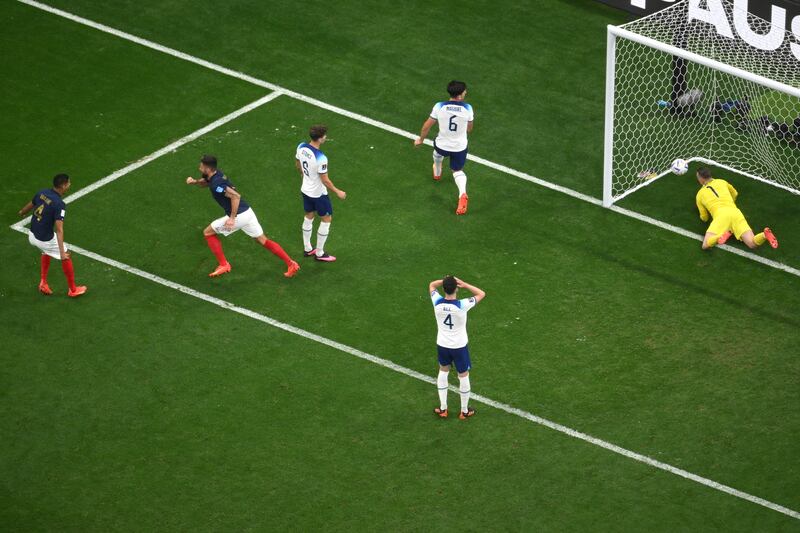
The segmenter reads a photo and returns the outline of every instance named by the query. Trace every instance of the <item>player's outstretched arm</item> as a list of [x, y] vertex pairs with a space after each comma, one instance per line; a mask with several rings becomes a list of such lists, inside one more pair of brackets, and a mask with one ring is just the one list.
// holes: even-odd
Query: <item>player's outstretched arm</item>
[[33, 209], [33, 204], [32, 202], [28, 202], [24, 207], [20, 209], [18, 213], [20, 217], [21, 216], [25, 216], [28, 213]]
[[331, 190], [342, 200], [346, 199], [346, 192], [335, 187], [334, 183], [330, 179], [327, 173], [323, 174], [320, 174], [320, 179], [325, 186], [330, 190]]
[[465, 289], [471, 292], [476, 301], [476, 303], [481, 301], [485, 296], [485, 292], [481, 289], [473, 285], [467, 283], [463, 281], [456, 277], [457, 287]]
[[436, 123], [436, 119], [428, 118], [423, 124], [418, 138], [414, 141], [414, 145], [418, 146], [422, 144], [429, 133], [431, 128]]
[[187, 177], [186, 180], [186, 184], [189, 185], [196, 185], [200, 187], [208, 187], [208, 183], [206, 180], [202, 179], [198, 180], [192, 177]]
[[696, 205], [699, 212], [699, 214], [701, 221], [706, 222], [709, 220], [709, 213], [707, 209], [705, 207], [700, 199], [698, 198], [696, 202]]

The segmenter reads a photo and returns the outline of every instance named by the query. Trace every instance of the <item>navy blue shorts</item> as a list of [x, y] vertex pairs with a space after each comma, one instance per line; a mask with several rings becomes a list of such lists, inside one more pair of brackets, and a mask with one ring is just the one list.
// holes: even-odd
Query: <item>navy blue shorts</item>
[[452, 152], [440, 149], [436, 145], [434, 140], [434, 148], [437, 153], [442, 156], [449, 158], [449, 163], [451, 170], [456, 171], [462, 170], [465, 165], [467, 157], [468, 149], [458, 152]]
[[333, 214], [332, 204], [328, 195], [324, 194], [317, 198], [313, 198], [301, 193], [303, 198], [304, 210], [307, 213], [315, 212], [320, 216], [327, 216]]
[[438, 354], [438, 361], [441, 366], [448, 366], [454, 364], [458, 373], [463, 373], [469, 371], [471, 368], [471, 364], [468, 346], [466, 346], [459, 348], [446, 348], [442, 347], [437, 344]]

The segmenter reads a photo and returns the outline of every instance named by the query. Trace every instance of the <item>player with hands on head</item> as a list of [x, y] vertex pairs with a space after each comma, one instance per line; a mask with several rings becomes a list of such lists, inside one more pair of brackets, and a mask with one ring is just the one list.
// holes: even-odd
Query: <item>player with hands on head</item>
[[[438, 328], [437, 343], [439, 370], [437, 378], [437, 386], [440, 403], [439, 407], [434, 409], [434, 414], [442, 418], [447, 418], [448, 414], [447, 402], [448, 378], [451, 365], [455, 365], [459, 380], [459, 392], [461, 403], [459, 418], [464, 420], [474, 415], [475, 411], [468, 406], [470, 394], [470, 384], [469, 373], [471, 366], [467, 330], [467, 313], [485, 297], [484, 291], [453, 276], [445, 276], [443, 279], [432, 281], [428, 288]], [[458, 288], [469, 291], [473, 296], [463, 299], [457, 299]], [[444, 291], [444, 297], [439, 292], [440, 286]]]

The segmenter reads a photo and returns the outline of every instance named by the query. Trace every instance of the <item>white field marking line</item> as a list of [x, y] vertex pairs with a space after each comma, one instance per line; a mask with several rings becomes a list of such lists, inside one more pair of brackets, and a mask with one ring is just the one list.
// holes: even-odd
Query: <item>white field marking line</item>
[[[417, 135], [363, 115], [352, 112], [243, 73], [222, 66], [116, 29], [33, 0], [16, 0], [24, 4], [155, 50], [261, 87], [285, 94], [290, 97], [409, 139], [416, 139]], [[480, 157], [469, 154], [468, 159], [477, 163], [572, 197], [602, 207], [601, 200], [568, 188], [541, 179]], [[798, 270], [782, 263], [766, 259], [753, 253], [728, 246], [721, 246], [720, 249], [800, 277]], [[695, 239], [695, 234], [628, 209], [620, 208], [611, 208], [614, 212], [652, 224], [660, 228]], [[432, 141], [426, 140], [425, 145], [432, 146]]]
[[[239, 314], [301, 337], [324, 345], [432, 385], [436, 382], [434, 378], [385, 359], [291, 325], [196, 290], [115, 260], [103, 256], [74, 245], [69, 245], [70, 250], [107, 265]], [[650, 466], [778, 512], [799, 520], [800, 513], [791, 509], [758, 497], [624, 448], [509, 405], [478, 394], [474, 393], [470, 397], [475, 401], [556, 431]], [[12, 228], [24, 234], [28, 234], [27, 228]], [[457, 393], [459, 388], [451, 384], [450, 390]]]
[[[71, 194], [64, 198], [64, 203], [70, 203], [118, 179], [164, 155], [171, 152], [184, 145], [195, 140], [209, 132], [269, 102], [282, 95], [283, 91], [276, 91], [228, 114], [201, 128], [154, 152]], [[12, 228], [19, 229], [27, 225], [31, 217], [26, 217], [14, 224]]]

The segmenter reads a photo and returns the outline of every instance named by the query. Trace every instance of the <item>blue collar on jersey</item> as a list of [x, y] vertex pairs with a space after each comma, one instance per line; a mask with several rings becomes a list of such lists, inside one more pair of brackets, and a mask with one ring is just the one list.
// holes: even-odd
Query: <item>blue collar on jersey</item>
[[460, 300], [457, 299], [451, 300], [441, 297], [436, 301], [437, 302], [433, 305], [438, 305], [442, 303], [444, 303], [454, 305], [459, 308], [461, 308], [461, 304]]
[[305, 142], [301, 143], [301, 147], [305, 147], [310, 149], [315, 155], [316, 156], [322, 155], [324, 153], [319, 149], [315, 148], [314, 146], [309, 143]]

